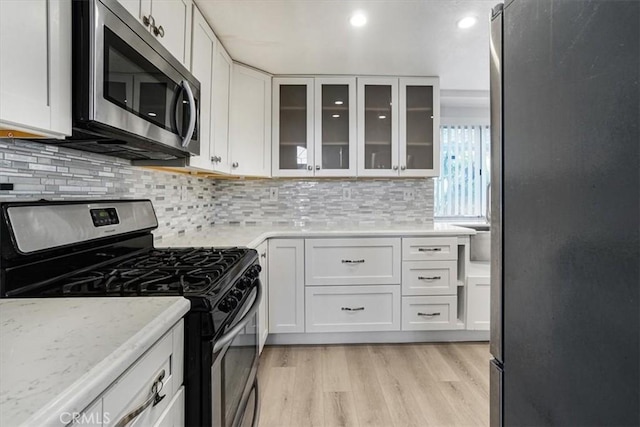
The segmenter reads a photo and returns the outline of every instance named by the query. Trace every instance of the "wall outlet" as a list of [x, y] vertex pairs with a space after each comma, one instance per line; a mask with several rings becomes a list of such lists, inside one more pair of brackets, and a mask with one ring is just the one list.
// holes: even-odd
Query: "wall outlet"
[[272, 201], [277, 201], [279, 196], [278, 189], [277, 187], [270, 187], [269, 190], [269, 200]]
[[349, 188], [343, 188], [342, 191], [342, 196], [343, 200], [350, 200], [352, 197], [351, 189]]
[[404, 192], [404, 200], [407, 201], [411, 201], [415, 199], [415, 191], [412, 189], [405, 189]]

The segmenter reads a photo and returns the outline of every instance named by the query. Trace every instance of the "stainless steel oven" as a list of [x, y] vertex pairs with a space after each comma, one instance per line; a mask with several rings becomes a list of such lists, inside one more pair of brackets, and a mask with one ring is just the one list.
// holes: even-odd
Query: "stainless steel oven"
[[198, 115], [198, 103], [200, 92], [200, 85], [196, 78], [154, 38], [145, 27], [115, 0], [73, 1], [73, 15], [74, 131], [73, 136], [63, 142], [66, 146], [137, 160], [162, 159], [167, 160], [199, 154]]
[[212, 425], [218, 427], [257, 426], [259, 414], [259, 400], [257, 376], [257, 372], [259, 353], [259, 335], [257, 326], [257, 314], [256, 310], [262, 296], [262, 288], [260, 283], [248, 298], [244, 308], [238, 313], [244, 313], [231, 327], [227, 334], [228, 340], [223, 337], [214, 344], [213, 351], [213, 361], [211, 371], [213, 404], [212, 405]]

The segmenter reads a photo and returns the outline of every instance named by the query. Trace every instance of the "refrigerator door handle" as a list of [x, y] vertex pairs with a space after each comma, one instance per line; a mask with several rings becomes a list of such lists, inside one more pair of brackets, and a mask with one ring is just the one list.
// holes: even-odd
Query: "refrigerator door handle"
[[491, 194], [487, 196], [490, 200], [491, 246], [491, 268], [490, 272], [491, 282], [490, 335], [491, 333], [490, 352], [500, 363], [504, 363], [502, 346], [503, 332], [503, 298], [502, 263], [503, 253], [502, 246], [503, 242], [502, 233], [502, 193], [503, 181], [502, 161], [503, 127], [502, 119], [503, 109], [503, 95], [502, 91], [503, 77], [502, 73], [503, 29], [503, 9], [501, 3], [494, 8], [491, 23], [490, 46], [490, 98], [491, 120]]

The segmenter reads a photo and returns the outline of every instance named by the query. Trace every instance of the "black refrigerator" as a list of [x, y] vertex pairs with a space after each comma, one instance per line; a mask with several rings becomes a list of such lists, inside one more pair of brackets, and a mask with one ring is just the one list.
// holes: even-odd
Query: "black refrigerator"
[[492, 238], [491, 287], [491, 426], [640, 426], [640, 300], [640, 158], [639, 109], [640, 0], [513, 0], [494, 7], [491, 25], [491, 89], [492, 161], [491, 218]]

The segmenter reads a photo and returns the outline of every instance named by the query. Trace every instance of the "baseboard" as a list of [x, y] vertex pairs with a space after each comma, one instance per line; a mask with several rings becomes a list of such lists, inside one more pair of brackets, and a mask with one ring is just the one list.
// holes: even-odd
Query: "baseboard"
[[368, 332], [330, 333], [311, 333], [271, 334], [267, 337], [266, 345], [302, 345], [325, 344], [355, 344], [378, 343], [413, 343], [436, 342], [484, 342], [489, 341], [490, 334], [489, 331], [469, 331], [465, 330], [461, 331], [453, 330], [455, 331], [412, 331]]

